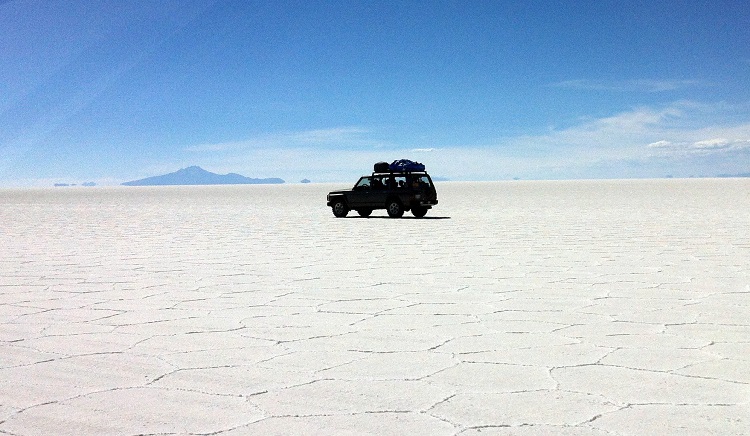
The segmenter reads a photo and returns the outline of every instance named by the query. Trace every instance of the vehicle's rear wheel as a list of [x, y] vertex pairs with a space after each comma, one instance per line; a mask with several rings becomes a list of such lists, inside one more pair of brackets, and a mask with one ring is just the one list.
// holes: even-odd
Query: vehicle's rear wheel
[[411, 211], [414, 216], [418, 218], [423, 218], [426, 214], [428, 209], [424, 207], [412, 207]]
[[369, 217], [371, 214], [372, 213], [372, 209], [357, 209], [357, 213], [362, 217]]
[[342, 200], [338, 200], [333, 204], [332, 208], [333, 214], [337, 217], [341, 218], [342, 217], [346, 217], [349, 211], [349, 209], [345, 202]]
[[387, 211], [388, 215], [392, 218], [398, 218], [403, 216], [404, 211], [403, 207], [399, 201], [395, 200], [390, 200], [387, 205]]

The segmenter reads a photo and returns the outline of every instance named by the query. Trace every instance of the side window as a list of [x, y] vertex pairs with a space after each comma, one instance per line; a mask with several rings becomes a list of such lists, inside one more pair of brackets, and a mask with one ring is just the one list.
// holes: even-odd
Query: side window
[[364, 177], [359, 180], [359, 182], [355, 185], [355, 189], [361, 189], [359, 190], [368, 189], [371, 187], [371, 179], [368, 177]]
[[[400, 188], [403, 184], [404, 176], [395, 176], [391, 175], [389, 176], [384, 176], [382, 179], [383, 186], [390, 190]], [[403, 182], [400, 185], [399, 182], [399, 181]]]
[[422, 189], [431, 187], [430, 179], [426, 176], [414, 176], [409, 183], [409, 186], [414, 189]]

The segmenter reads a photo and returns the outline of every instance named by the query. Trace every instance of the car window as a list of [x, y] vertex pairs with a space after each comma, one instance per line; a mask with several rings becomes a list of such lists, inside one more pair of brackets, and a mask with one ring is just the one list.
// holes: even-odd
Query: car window
[[389, 186], [393, 189], [401, 188], [405, 187], [407, 182], [405, 176], [393, 176], [388, 179]]
[[355, 188], [365, 189], [366, 188], [370, 188], [371, 184], [371, 180], [370, 177], [364, 177], [359, 180], [355, 186]]
[[409, 185], [413, 188], [430, 188], [432, 185], [430, 180], [429, 177], [425, 176], [414, 176], [409, 183]]

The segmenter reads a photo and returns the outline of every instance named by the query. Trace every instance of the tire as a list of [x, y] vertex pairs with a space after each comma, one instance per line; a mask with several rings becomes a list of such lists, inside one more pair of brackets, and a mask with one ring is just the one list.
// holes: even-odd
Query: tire
[[421, 218], [425, 216], [428, 210], [427, 208], [421, 207], [412, 207], [411, 211], [414, 216], [418, 218]]
[[388, 215], [392, 218], [399, 218], [403, 216], [404, 212], [403, 206], [401, 204], [398, 200], [391, 200], [387, 203], [387, 207], [386, 207]]
[[369, 217], [371, 214], [372, 213], [372, 209], [357, 209], [357, 213], [362, 217]]
[[343, 199], [342, 200], [338, 200], [333, 204], [332, 209], [333, 213], [336, 217], [341, 218], [346, 217], [349, 211], [349, 209]]

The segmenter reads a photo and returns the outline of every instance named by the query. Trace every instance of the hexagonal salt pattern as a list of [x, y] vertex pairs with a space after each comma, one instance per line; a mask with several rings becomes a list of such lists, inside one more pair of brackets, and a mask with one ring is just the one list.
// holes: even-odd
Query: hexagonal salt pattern
[[422, 219], [389, 219], [375, 212], [371, 218], [335, 219], [323, 203], [328, 190], [341, 186], [318, 185], [0, 190], [0, 433], [13, 435], [260, 434], [385, 434], [569, 436], [749, 434], [750, 406], [750, 180], [694, 180], [438, 183], [439, 204]]

